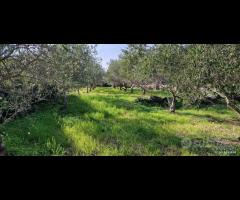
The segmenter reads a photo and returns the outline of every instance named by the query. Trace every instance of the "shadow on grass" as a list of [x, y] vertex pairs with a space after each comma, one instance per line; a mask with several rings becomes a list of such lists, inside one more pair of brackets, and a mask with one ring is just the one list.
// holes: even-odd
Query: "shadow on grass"
[[[93, 92], [97, 92], [99, 94], [105, 94], [125, 95], [137, 95], [142, 96], [143, 94], [142, 90], [138, 88], [134, 88], [133, 92], [132, 93], [130, 88], [129, 88], [125, 91], [118, 88], [111, 88], [113, 87], [107, 88], [99, 87], [94, 90], [93, 91]], [[147, 90], [146, 93], [147, 97], [149, 95], [155, 95], [159, 96], [159, 95], [163, 97], [167, 96], [171, 96], [167, 91], [159, 90]]]
[[[121, 119], [120, 119], [114, 119], [112, 123], [108, 124], [110, 130], [105, 133], [106, 134], [104, 138], [98, 137], [101, 135], [97, 134], [94, 136], [98, 138], [98, 140], [107, 145], [113, 145], [117, 144], [116, 148], [121, 149], [121, 145], [125, 147], [124, 151], [123, 149], [124, 154], [131, 155], [150, 155], [155, 152], [158, 155], [165, 155], [167, 147], [170, 147], [176, 149], [180, 147], [181, 143], [181, 138], [172, 133], [168, 130], [161, 128], [157, 130], [153, 128], [156, 125], [155, 122], [148, 120]], [[103, 122], [98, 122], [100, 128]], [[109, 144], [108, 138], [111, 138], [111, 142]], [[112, 127], [116, 127], [114, 131], [112, 131]]]
[[59, 113], [63, 116], [73, 116], [85, 114], [85, 113], [96, 112], [97, 110], [93, 108], [90, 104], [83, 100], [82, 99], [81, 97], [73, 95], [69, 95], [68, 98], [68, 102], [67, 111], [65, 112], [61, 112]]
[[96, 110], [87, 103], [80, 98], [71, 94], [68, 98], [69, 103], [67, 108], [67, 112], [61, 111], [61, 105], [53, 103], [43, 103], [36, 106], [35, 112], [23, 117], [19, 118], [4, 125], [0, 125], [0, 134], [4, 136], [6, 148], [9, 155], [17, 156], [28, 155], [26, 156], [41, 155], [72, 155], [73, 151], [73, 142], [65, 134], [63, 127], [63, 117], [82, 116], [86, 113], [96, 112]]
[[25, 156], [46, 155], [62, 155], [71, 154], [71, 144], [69, 140], [67, 140], [61, 127], [61, 121], [59, 118], [59, 105], [47, 103], [39, 106], [35, 112], [28, 115], [22, 118], [19, 118], [0, 127], [0, 132], [4, 134], [5, 142], [7, 151], [9, 155]]
[[[92, 113], [102, 112], [91, 106], [91, 104], [77, 96], [69, 96], [69, 104], [67, 113], [61, 115], [66, 119], [68, 117], [77, 117], [81, 116], [81, 122], [86, 122], [91, 123], [91, 127], [82, 129], [80, 130], [76, 129], [76, 135], [78, 131], [84, 131], [84, 133], [94, 139], [100, 145], [102, 149], [101, 151], [105, 148], [115, 149], [117, 151], [122, 155], [149, 155], [153, 154], [158, 155], [164, 155], [168, 153], [167, 150], [169, 148], [175, 149], [175, 153], [181, 144], [181, 138], [172, 133], [168, 130], [161, 128], [161, 125], [167, 123], [176, 122], [169, 119], [163, 120], [156, 120], [144, 118], [137, 118], [130, 119], [122, 118], [122, 116], [115, 116], [105, 111], [103, 119], [94, 118], [94, 114], [92, 118], [84, 116], [88, 116]], [[97, 97], [93, 99], [96, 99], [111, 104], [120, 108], [129, 109], [129, 102], [121, 99], [114, 99], [102, 97]], [[138, 106], [134, 106], [130, 108], [130, 109], [145, 112], [145, 109], [142, 109]], [[155, 128], [156, 126], [160, 127], [157, 131]], [[102, 152], [99, 152], [95, 154], [97, 155]]]
[[[36, 112], [24, 118], [16, 120], [8, 124], [4, 127], [0, 127], [1, 132], [6, 132], [10, 135], [7, 140], [7, 149], [14, 155], [75, 155], [77, 150], [74, 145], [74, 141], [66, 135], [63, 129], [65, 125], [63, 119], [67, 120], [72, 117], [77, 117], [77, 123], [88, 122], [82, 127], [73, 123], [76, 129], [74, 134], [79, 134], [81, 130], [86, 135], [96, 140], [99, 145], [97, 149], [93, 149], [93, 153], [83, 155], [101, 155], [106, 149], [110, 149], [110, 156], [114, 151], [121, 155], [181, 155], [181, 144], [182, 138], [169, 130], [165, 129], [163, 125], [176, 122], [174, 120], [163, 118], [162, 120], [158, 119], [149, 118], [147, 114], [153, 110], [153, 108], [148, 108], [144, 106], [136, 105], [126, 100], [100, 96], [92, 97], [98, 101], [103, 101], [113, 106], [127, 110], [142, 112], [146, 112], [146, 115], [132, 116], [129, 118], [122, 116], [114, 115], [107, 110], [99, 110], [91, 105], [91, 101], [71, 94], [68, 98], [69, 102], [67, 112], [63, 113], [59, 110], [60, 106], [44, 105]], [[181, 115], [189, 115], [197, 117], [208, 118], [214, 116], [208, 115], [199, 115], [186, 112], [176, 114]], [[99, 113], [104, 114], [99, 119], [95, 113]], [[199, 153], [200, 149], [192, 149], [193, 152]], [[207, 149], [202, 154], [206, 154]]]
[[160, 107], [150, 107], [133, 102], [131, 102], [122, 98], [110, 97], [102, 96], [98, 96], [93, 98], [96, 100], [101, 101], [106, 103], [111, 106], [115, 106], [120, 109], [130, 110], [132, 111], [134, 110], [140, 112], [151, 112], [157, 109], [164, 109]]
[[[114, 149], [121, 155], [182, 155], [182, 137], [176, 135], [176, 132], [172, 132], [164, 128], [163, 124], [175, 123], [176, 121], [169, 119], [149, 119], [147, 116], [148, 112], [154, 111], [153, 109], [133, 103], [123, 99], [118, 99], [115, 97], [96, 96], [93, 100], [102, 101], [112, 106], [115, 106], [122, 109], [141, 112], [146, 112], [146, 117], [143, 116], [135, 118], [124, 118], [123, 116], [113, 115], [105, 111], [103, 119], [81, 117], [81, 120], [87, 122], [90, 120], [94, 128], [90, 129], [84, 129], [84, 134], [94, 138], [101, 147], [100, 150], [96, 151], [94, 155], [100, 155], [106, 148]], [[84, 100], [76, 96], [70, 96], [69, 98], [70, 104], [66, 116], [76, 116], [98, 112], [102, 112], [104, 111], [93, 108], [89, 101]], [[188, 149], [188, 151], [198, 155], [216, 155], [221, 153], [213, 146], [209, 147], [194, 145], [191, 149]], [[214, 121], [218, 123], [233, 123], [226, 120], [223, 120], [208, 114], [196, 114], [188, 112], [176, 113], [178, 115], [187, 115]], [[193, 143], [196, 143], [196, 139], [193, 139]], [[223, 114], [226, 111], [222, 111]]]
[[[182, 155], [182, 137], [176, 135], [176, 133], [166, 129], [161, 125], [177, 122], [170, 119], [165, 119], [161, 120], [157, 119], [150, 119], [146, 116], [139, 116], [135, 118], [124, 118], [123, 116], [113, 115], [105, 111], [104, 117], [100, 119], [94, 117], [90, 118], [82, 116], [81, 119], [82, 122], [90, 122], [92, 127], [93, 128], [84, 128], [84, 134], [89, 136], [95, 140], [101, 146], [99, 150], [94, 151], [93, 155], [100, 155], [105, 149], [109, 149], [117, 151], [121, 155]], [[70, 96], [69, 98], [70, 102], [68, 112], [65, 116], [76, 116], [98, 112], [104, 112], [94, 107], [87, 101], [76, 96]], [[135, 105], [127, 100], [101, 96], [96, 96], [93, 100], [102, 101], [113, 106], [127, 110], [134, 110], [149, 113], [153, 108], [148, 109], [138, 105]], [[192, 141], [195, 145], [186, 151], [199, 155], [216, 155], [220, 154], [219, 150], [214, 147], [202, 146], [197, 145], [198, 140], [193, 138]], [[196, 114], [188, 112], [176, 113], [178, 115], [186, 115], [203, 118], [209, 120], [213, 120], [219, 123], [228, 123], [226, 121], [207, 114]]]
[[[235, 125], [240, 126], [240, 120], [234, 119], [231, 120], [219, 118], [211, 115], [209, 114], [196, 114], [189, 112], [178, 112], [175, 114], [185, 116], [190, 116], [199, 118], [207, 120], [207, 121], [221, 124]], [[227, 112], [221, 111], [223, 112], [219, 112], [219, 114], [224, 114]]]

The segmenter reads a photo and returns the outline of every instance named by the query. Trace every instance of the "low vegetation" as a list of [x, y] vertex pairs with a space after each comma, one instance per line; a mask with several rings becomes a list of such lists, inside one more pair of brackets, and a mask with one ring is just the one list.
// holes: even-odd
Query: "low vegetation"
[[[199, 109], [195, 108], [181, 108], [177, 110], [175, 114], [168, 113], [168, 110], [159, 106], [145, 105], [136, 102], [137, 98], [142, 95], [140, 89], [134, 89], [133, 93], [111, 88], [97, 88], [90, 93], [86, 93], [86, 88], [80, 90], [80, 96], [77, 91], [73, 91], [68, 97], [69, 104], [66, 112], [61, 111], [61, 106], [57, 104], [45, 103], [37, 107], [35, 112], [25, 117], [19, 118], [0, 127], [0, 131], [4, 136], [4, 140], [7, 147], [7, 151], [9, 155], [126, 155], [130, 156], [139, 155], [167, 155], [171, 156], [180, 155], [240, 155], [240, 124], [236, 114], [222, 105], [216, 105]], [[165, 97], [166, 93], [162, 93], [158, 91], [150, 91], [143, 97], [147, 98], [151, 95], [156, 95], [160, 97]]]

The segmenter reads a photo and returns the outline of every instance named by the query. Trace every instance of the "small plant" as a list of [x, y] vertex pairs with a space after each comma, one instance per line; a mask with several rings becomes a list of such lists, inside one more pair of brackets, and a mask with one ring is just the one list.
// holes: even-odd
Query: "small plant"
[[47, 140], [46, 145], [47, 151], [49, 151], [51, 155], [65, 155], [66, 153], [66, 152], [62, 146], [58, 144], [57, 143], [54, 137], [51, 137], [53, 138]]

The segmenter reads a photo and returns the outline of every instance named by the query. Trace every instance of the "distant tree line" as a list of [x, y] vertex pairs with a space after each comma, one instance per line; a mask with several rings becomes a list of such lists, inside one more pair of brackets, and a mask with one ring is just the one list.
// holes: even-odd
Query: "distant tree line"
[[115, 87], [126, 90], [129, 88], [137, 87], [142, 88], [144, 94], [150, 85], [158, 89], [163, 89], [168, 91], [172, 96], [169, 108], [171, 112], [175, 112], [176, 106], [176, 100], [178, 96], [189, 103], [194, 104], [203, 100], [209, 99], [213, 96], [224, 101], [229, 108], [240, 114], [239, 102], [240, 98], [240, 44], [190, 44], [186, 45], [176, 44], [157, 44], [153, 45], [141, 44], [129, 44], [119, 57], [119, 59], [110, 61], [107, 76], [109, 82]]
[[0, 123], [8, 121], [14, 118], [18, 115], [31, 109], [33, 105], [43, 101], [62, 101], [65, 108], [67, 105], [67, 94], [71, 88], [79, 89], [82, 87], [86, 87], [90, 90], [102, 83], [104, 72], [96, 55], [96, 46], [84, 44], [0, 44]]

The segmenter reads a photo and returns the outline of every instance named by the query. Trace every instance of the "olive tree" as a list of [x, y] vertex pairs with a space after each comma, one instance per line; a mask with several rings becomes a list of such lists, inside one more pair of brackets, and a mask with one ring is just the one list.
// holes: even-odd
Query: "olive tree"
[[[38, 69], [37, 71], [38, 66], [37, 62], [41, 59], [46, 49], [46, 45], [22, 44], [21, 45], [15, 44], [9, 44], [5, 45], [3, 44], [0, 48], [0, 119], [2, 122], [9, 118], [9, 119], [13, 118], [20, 113], [31, 108], [31, 104], [37, 102], [42, 101], [45, 97], [36, 91], [36, 85], [41, 82], [42, 76], [37, 76]], [[43, 73], [40, 74], [43, 75]]]
[[126, 61], [126, 68], [128, 76], [132, 86], [135, 85], [142, 88], [143, 92], [144, 95], [146, 91], [146, 84], [149, 83], [149, 76], [148, 65], [145, 63], [149, 60], [147, 59], [148, 55], [148, 49], [149, 51], [147, 44], [129, 44], [127, 48], [128, 49], [123, 50], [123, 57]]
[[123, 59], [119, 58], [118, 60], [110, 60], [109, 65], [107, 72], [107, 76], [108, 80], [114, 88], [115, 87], [119, 87], [120, 89], [120, 90], [124, 87], [126, 92], [128, 86], [130, 83], [128, 79], [128, 74], [127, 72], [125, 63]]
[[172, 96], [171, 101], [169, 101], [170, 106], [169, 108], [170, 112], [174, 113], [176, 109], [176, 99], [179, 94], [182, 85], [183, 79], [182, 73], [184, 73], [183, 69], [184, 65], [183, 61], [184, 59], [185, 51], [184, 47], [178, 44], [157, 44], [152, 47], [150, 56], [149, 57], [150, 61], [149, 63], [149, 67], [148, 67], [151, 79], [155, 80], [162, 83], [164, 89], [168, 91]]
[[194, 94], [195, 97], [205, 96], [210, 93], [214, 93], [218, 95], [224, 99], [226, 103], [227, 107], [231, 109], [240, 114], [240, 110], [235, 99], [240, 96], [240, 84], [239, 80], [240, 76], [240, 44], [196, 44], [188, 46], [188, 52], [186, 57], [185, 78], [185, 90], [190, 94]]
[[64, 109], [67, 105], [67, 94], [69, 90], [75, 86], [76, 82], [85, 85], [96, 85], [101, 78], [102, 73], [101, 69], [102, 69], [98, 62], [93, 48], [85, 44], [1, 44], [0, 47], [0, 121], [3, 122], [12, 119], [20, 113], [22, 113], [32, 108], [32, 105], [44, 101], [54, 100], [55, 101], [61, 97], [64, 97]]

